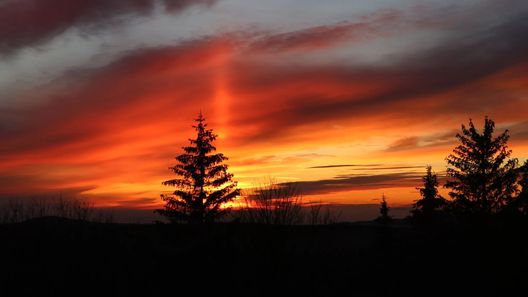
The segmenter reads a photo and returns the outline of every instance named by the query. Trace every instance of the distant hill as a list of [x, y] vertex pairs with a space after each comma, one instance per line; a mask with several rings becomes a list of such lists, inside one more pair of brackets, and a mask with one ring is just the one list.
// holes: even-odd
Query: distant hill
[[[340, 222], [351, 222], [372, 220], [379, 216], [379, 204], [330, 204], [328, 206], [333, 214], [335, 214]], [[109, 209], [100, 209], [105, 213], [111, 214], [115, 222], [122, 223], [138, 223], [147, 224], [159, 220], [164, 220], [164, 218], [149, 209], [137, 209], [115, 208]], [[391, 207], [390, 214], [396, 218], [402, 218], [406, 217], [411, 209], [411, 205], [407, 206], [399, 206]]]

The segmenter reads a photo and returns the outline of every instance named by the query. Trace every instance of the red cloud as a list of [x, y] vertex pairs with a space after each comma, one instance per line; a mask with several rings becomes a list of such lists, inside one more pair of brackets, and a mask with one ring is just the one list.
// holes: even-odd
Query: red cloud
[[[9, 176], [17, 176], [16, 184], [22, 186], [24, 178], [45, 189], [97, 187], [88, 191], [93, 196], [123, 193], [123, 202], [159, 193], [164, 188], [156, 186], [170, 173], [166, 169], [179, 148], [192, 133], [188, 126], [201, 108], [209, 118], [211, 127], [228, 135], [219, 139], [220, 148], [237, 164], [242, 164], [256, 152], [264, 152], [269, 156], [295, 142], [300, 148], [304, 145], [334, 143], [345, 137], [357, 138], [394, 133], [406, 134], [409, 126], [440, 123], [450, 130], [466, 121], [468, 114], [488, 114], [499, 121], [518, 122], [525, 119], [526, 99], [515, 95], [526, 91], [526, 73], [521, 65], [526, 65], [526, 40], [516, 38], [521, 34], [513, 26], [502, 28], [475, 41], [461, 44], [459, 39], [430, 51], [399, 57], [389, 66], [372, 65], [360, 67], [342, 64], [306, 65], [272, 61], [272, 57], [259, 57], [267, 45], [259, 46], [233, 35], [195, 39], [170, 47], [138, 50], [103, 68], [80, 75], [68, 73], [69, 82], [61, 92], [36, 89], [34, 97], [39, 99], [39, 105], [7, 111], [10, 116], [0, 118], [0, 177], [0, 188], [15, 183]], [[277, 38], [285, 42], [272, 50], [283, 52], [316, 44], [332, 44], [331, 40], [341, 41], [341, 25], [337, 25], [332, 38], [324, 39], [318, 29], [302, 31], [299, 37]], [[408, 186], [416, 181], [407, 177], [403, 180], [394, 180], [395, 185]], [[487, 46], [487, 55], [475, 55], [483, 46]], [[501, 94], [511, 94], [507, 100], [497, 100]], [[342, 128], [332, 129], [339, 124]]]

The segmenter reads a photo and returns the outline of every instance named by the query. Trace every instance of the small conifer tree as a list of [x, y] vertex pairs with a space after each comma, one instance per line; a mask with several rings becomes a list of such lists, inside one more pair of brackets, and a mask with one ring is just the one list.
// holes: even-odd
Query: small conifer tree
[[380, 203], [380, 210], [379, 208], [380, 215], [378, 219], [380, 222], [385, 223], [390, 221], [391, 219], [390, 215], [389, 214], [390, 207], [389, 207], [384, 194], [382, 195], [382, 199]]
[[413, 216], [418, 218], [427, 219], [425, 220], [431, 219], [435, 212], [436, 211], [446, 205], [445, 199], [438, 194], [438, 183], [437, 176], [432, 170], [432, 166], [426, 166], [426, 175], [422, 177], [423, 187], [417, 188], [420, 192], [421, 198], [414, 203], [412, 213]]

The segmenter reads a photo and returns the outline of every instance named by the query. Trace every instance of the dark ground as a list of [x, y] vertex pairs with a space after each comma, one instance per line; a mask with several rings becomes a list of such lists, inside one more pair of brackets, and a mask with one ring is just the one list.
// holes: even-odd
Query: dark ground
[[90, 223], [54, 218], [41, 218], [22, 223], [0, 226], [0, 296], [183, 296], [187, 291], [199, 296], [212, 291], [215, 295], [274, 296], [429, 296], [528, 296], [528, 223], [501, 222], [417, 227], [403, 221], [393, 222], [390, 226], [374, 223], [355, 223], [320, 226], [270, 226], [229, 223], [206, 226], [172, 225], [135, 225]]

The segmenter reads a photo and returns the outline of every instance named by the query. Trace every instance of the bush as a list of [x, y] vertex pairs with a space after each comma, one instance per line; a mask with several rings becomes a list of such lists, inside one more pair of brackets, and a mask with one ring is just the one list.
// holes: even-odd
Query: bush
[[4, 205], [0, 206], [0, 224], [16, 223], [36, 218], [51, 216], [84, 221], [105, 222], [113, 222], [112, 214], [106, 214], [96, 209], [91, 202], [80, 198], [66, 198], [61, 195], [57, 197], [35, 197], [27, 199], [18, 198], [18, 199], [13, 198], [7, 201]]
[[238, 221], [250, 223], [286, 225], [311, 224], [326, 224], [335, 223], [337, 219], [328, 206], [319, 201], [315, 202], [312, 201], [305, 204], [301, 192], [295, 183], [279, 183], [272, 179], [269, 180], [257, 186], [245, 195], [245, 206], [239, 212]]

